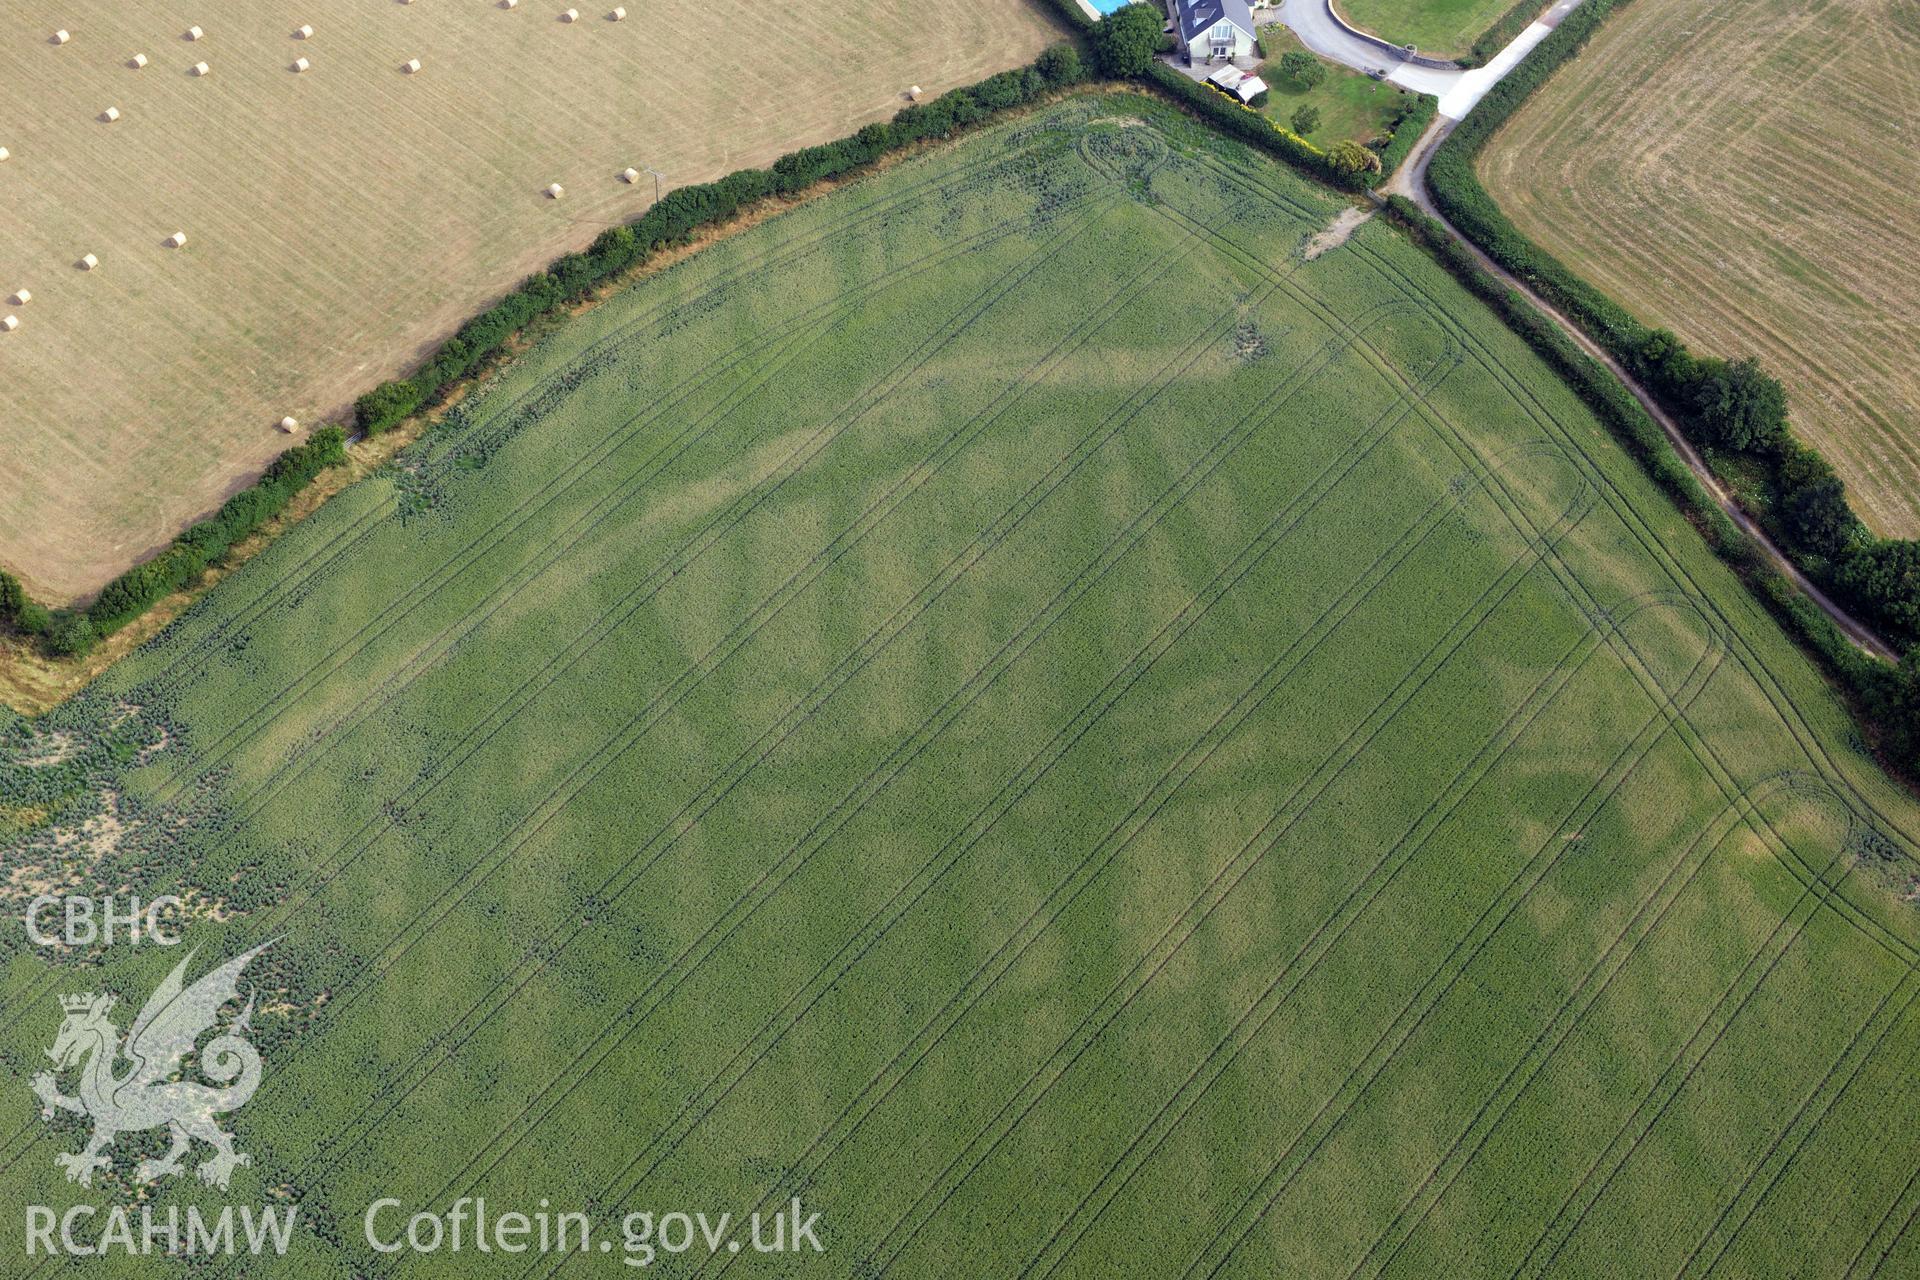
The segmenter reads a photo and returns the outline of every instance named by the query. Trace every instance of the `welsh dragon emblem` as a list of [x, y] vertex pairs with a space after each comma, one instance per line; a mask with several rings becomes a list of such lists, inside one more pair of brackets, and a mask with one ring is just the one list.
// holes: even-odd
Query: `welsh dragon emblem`
[[[55, 1072], [41, 1072], [31, 1083], [49, 1119], [57, 1109], [88, 1116], [95, 1124], [84, 1150], [55, 1156], [70, 1181], [89, 1187], [94, 1171], [111, 1163], [105, 1151], [119, 1134], [166, 1126], [173, 1144], [162, 1159], [141, 1161], [134, 1176], [145, 1184], [179, 1173], [194, 1138], [214, 1148], [214, 1154], [194, 1168], [200, 1181], [225, 1190], [234, 1168], [252, 1163], [215, 1122], [215, 1116], [236, 1110], [250, 1100], [261, 1080], [260, 1054], [245, 1037], [254, 1005], [251, 994], [239, 1014], [229, 1019], [199, 1053], [199, 1070], [214, 1086], [176, 1079], [201, 1035], [215, 1024], [222, 1006], [238, 998], [239, 974], [269, 943], [234, 958], [185, 987], [183, 978], [194, 953], [189, 953], [151, 995], [123, 1039], [110, 1016], [116, 997], [96, 993], [59, 997], [66, 1016], [49, 1055], [59, 1072], [82, 1063], [77, 1096], [60, 1094]], [[113, 1070], [120, 1059], [130, 1064], [122, 1075]]]

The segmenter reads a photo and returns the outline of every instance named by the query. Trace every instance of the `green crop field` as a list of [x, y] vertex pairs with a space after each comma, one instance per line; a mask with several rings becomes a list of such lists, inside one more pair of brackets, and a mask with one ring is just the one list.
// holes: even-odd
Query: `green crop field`
[[[153, 1204], [296, 1203], [300, 1220], [286, 1261], [217, 1260], [194, 1276], [621, 1275], [623, 1214], [814, 1210], [824, 1255], [694, 1250], [655, 1261], [671, 1276], [1911, 1276], [1920, 1265], [1920, 1023], [1912, 804], [1879, 774], [1817, 674], [1565, 387], [1474, 300], [1379, 219], [1311, 262], [1300, 250], [1346, 203], [1143, 99], [1099, 95], [995, 127], [726, 240], [547, 332], [392, 468], [351, 488], [231, 577], [75, 703], [5, 729], [9, 894], [54, 886], [187, 893], [197, 968], [275, 938], [248, 973], [265, 1082], [230, 1125], [252, 1162], [226, 1192], [163, 1182]], [[43, 1122], [29, 1089], [71, 990], [116, 990], [128, 1018], [182, 953], [120, 946], [98, 960], [16, 949], [0, 972], [0, 1197], [10, 1206], [126, 1202], [133, 1160], [165, 1144], [130, 1133], [91, 1190], [64, 1183], [54, 1159], [86, 1141], [76, 1117]], [[362, 1233], [368, 1206], [397, 1200], [380, 1233], [470, 1195], [504, 1211], [586, 1210], [611, 1256], [375, 1253]], [[168, 1264], [112, 1254], [73, 1273], [151, 1276]], [[67, 1274], [66, 1259], [38, 1257], [8, 1275]]]

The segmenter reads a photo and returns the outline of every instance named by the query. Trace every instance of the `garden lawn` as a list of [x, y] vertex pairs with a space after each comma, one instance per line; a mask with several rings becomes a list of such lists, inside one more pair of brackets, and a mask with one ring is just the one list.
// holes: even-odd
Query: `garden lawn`
[[1321, 123], [1308, 139], [1324, 148], [1348, 140], [1364, 144], [1391, 131], [1408, 96], [1404, 90], [1339, 65], [1322, 61], [1328, 74], [1321, 84], [1307, 88], [1280, 71], [1280, 58], [1290, 50], [1302, 48], [1296, 36], [1281, 24], [1272, 24], [1262, 27], [1260, 39], [1267, 58], [1259, 73], [1269, 87], [1269, 97], [1260, 111], [1281, 126], [1292, 129], [1291, 118], [1301, 106], [1312, 106], [1321, 112]]

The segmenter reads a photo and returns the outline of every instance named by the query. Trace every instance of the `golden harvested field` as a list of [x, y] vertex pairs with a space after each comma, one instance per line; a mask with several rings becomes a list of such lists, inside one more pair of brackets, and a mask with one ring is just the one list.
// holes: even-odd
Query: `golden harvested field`
[[1789, 386], [1794, 423], [1840, 470], [1864, 519], [1882, 536], [1920, 536], [1920, 152], [1920, 6], [1905, 0], [1639, 0], [1608, 20], [1585, 53], [1557, 73], [1482, 155], [1482, 179], [1523, 231], [1647, 321], [1672, 328], [1700, 351], [1757, 357]]
[[633, 4], [617, 24], [598, 3], [565, 24], [560, 0], [524, 0], [511, 12], [494, 0], [126, 0], [76, 6], [30, 0], [0, 8], [0, 182], [0, 303], [24, 286], [28, 305], [0, 305], [21, 327], [0, 335], [0, 563], [50, 603], [82, 598], [250, 480], [291, 439], [274, 428], [284, 415], [310, 426], [342, 415], [357, 394], [414, 363], [426, 349], [523, 276], [647, 208], [654, 187], [617, 180], [626, 166], [658, 168], [673, 186], [706, 180], [893, 115], [910, 83], [935, 93], [1030, 59], [1058, 34], [1031, 0], [932, 5], [901, 0]]

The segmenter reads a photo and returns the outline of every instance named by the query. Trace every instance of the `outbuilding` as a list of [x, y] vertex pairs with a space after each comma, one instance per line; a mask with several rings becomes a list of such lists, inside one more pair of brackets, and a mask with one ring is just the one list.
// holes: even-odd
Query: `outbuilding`
[[1207, 77], [1207, 82], [1245, 104], [1250, 104], [1254, 98], [1268, 91], [1268, 86], [1260, 77], [1243, 71], [1229, 64], [1221, 67]]

